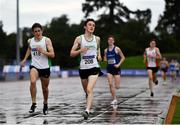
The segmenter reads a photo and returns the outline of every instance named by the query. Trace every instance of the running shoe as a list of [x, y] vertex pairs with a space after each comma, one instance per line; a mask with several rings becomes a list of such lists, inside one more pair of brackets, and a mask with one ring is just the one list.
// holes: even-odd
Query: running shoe
[[46, 104], [44, 104], [43, 109], [43, 113], [45, 116], [48, 112], [48, 105]]
[[150, 95], [152, 98], [154, 95], [154, 93], [152, 91]]
[[29, 113], [34, 113], [35, 111], [36, 106], [37, 108], [36, 103], [33, 103], [31, 106], [30, 111], [29, 109]]
[[154, 82], [156, 86], [157, 84], [158, 86], [158, 80], [157, 80]]
[[84, 118], [84, 120], [87, 120], [89, 116], [89, 113], [86, 111], [85, 110], [82, 114], [82, 115]]
[[115, 98], [111, 103], [111, 105], [117, 105], [117, 100]]
[[163, 85], [166, 85], [168, 83], [165, 81], [164, 80]]

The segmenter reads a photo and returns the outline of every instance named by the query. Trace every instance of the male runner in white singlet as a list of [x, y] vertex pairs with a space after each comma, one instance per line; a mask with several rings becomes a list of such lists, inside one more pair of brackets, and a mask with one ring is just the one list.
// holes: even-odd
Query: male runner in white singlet
[[32, 26], [32, 32], [34, 36], [34, 37], [28, 40], [29, 47], [28, 45], [28, 47], [24, 58], [21, 63], [22, 66], [24, 66], [27, 59], [31, 54], [30, 74], [30, 91], [31, 95], [32, 103], [31, 107], [29, 111], [31, 113], [35, 112], [36, 104], [36, 92], [37, 94], [36, 85], [36, 81], [37, 81], [39, 77], [41, 81], [43, 94], [44, 100], [43, 105], [44, 103], [43, 110], [44, 115], [46, 115], [48, 110], [48, 96], [49, 92], [48, 87], [50, 78], [50, 64], [51, 66], [50, 58], [54, 58], [55, 56], [55, 55], [51, 40], [48, 38], [42, 35], [43, 32], [42, 27], [39, 23], [34, 23]]
[[84, 90], [87, 95], [87, 105], [85, 110], [82, 115], [83, 115], [84, 119], [88, 119], [89, 114], [91, 106], [92, 106], [93, 98], [93, 89], [96, 83], [100, 70], [99, 63], [98, 65], [98, 60], [100, 61], [102, 60], [100, 52], [100, 38], [97, 36], [93, 35], [93, 33], [95, 29], [95, 21], [92, 19], [87, 19], [84, 24], [85, 33], [84, 34], [77, 37], [76, 38], [72, 47], [70, 54], [70, 56], [74, 57], [79, 55], [79, 53], [81, 57], [79, 73], [81, 79], [82, 85]]

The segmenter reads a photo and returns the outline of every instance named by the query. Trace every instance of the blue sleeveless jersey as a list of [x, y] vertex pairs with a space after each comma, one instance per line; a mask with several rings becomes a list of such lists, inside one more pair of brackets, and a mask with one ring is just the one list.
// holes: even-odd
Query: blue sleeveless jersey
[[109, 49], [108, 47], [106, 55], [107, 59], [107, 68], [114, 68], [114, 65], [119, 63], [120, 61], [120, 55], [118, 55], [115, 51], [115, 47], [111, 50], [113, 51], [109, 51]]

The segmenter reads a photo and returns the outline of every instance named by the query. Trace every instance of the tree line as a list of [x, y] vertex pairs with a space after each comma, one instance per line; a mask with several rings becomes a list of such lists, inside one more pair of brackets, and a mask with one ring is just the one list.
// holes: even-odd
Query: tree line
[[[84, 17], [79, 24], [70, 24], [67, 15], [62, 15], [59, 17], [54, 17], [50, 22], [43, 26], [44, 30], [44, 35], [50, 37], [53, 43], [54, 49], [56, 54], [56, 58], [52, 61], [54, 65], [59, 65], [64, 68], [73, 68], [78, 66], [79, 61], [79, 57], [73, 58], [69, 56], [72, 45], [76, 36], [83, 34], [84, 30], [83, 27], [83, 23], [84, 19], [88, 18], [94, 12], [100, 11], [104, 13], [99, 15], [96, 21], [96, 27], [95, 34], [101, 37], [101, 50], [103, 56], [103, 51], [107, 46], [107, 37], [110, 35], [114, 35], [116, 42], [115, 44], [121, 48], [125, 56], [129, 56], [142, 55], [145, 49], [149, 44], [150, 39], [156, 39], [157, 45], [160, 49], [162, 53], [179, 53], [180, 51], [179, 43], [180, 39], [180, 8], [180, 1], [176, 0], [165, 0], [165, 9], [163, 15], [160, 15], [157, 26], [154, 31], [150, 31], [151, 16], [152, 16], [150, 9], [133, 11], [128, 8], [122, 3], [118, 0], [86, 0], [82, 5], [82, 10], [84, 14]], [[1, 60], [6, 60], [7, 64], [9, 59], [16, 59], [16, 33], [12, 33], [8, 35], [3, 31], [3, 25], [0, 25], [0, 62], [2, 62]], [[22, 59], [26, 51], [27, 47], [27, 42], [28, 38], [32, 36], [31, 32], [31, 28], [27, 27], [22, 28], [23, 42], [23, 46], [20, 50], [20, 55]]]

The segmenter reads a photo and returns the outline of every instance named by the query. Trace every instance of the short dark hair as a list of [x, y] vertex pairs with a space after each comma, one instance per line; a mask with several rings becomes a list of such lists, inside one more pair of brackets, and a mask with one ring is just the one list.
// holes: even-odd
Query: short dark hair
[[109, 40], [109, 38], [113, 38], [115, 40], [114, 36], [113, 35], [109, 35], [108, 38]]
[[150, 41], [150, 42], [155, 41], [156, 43], [156, 39], [154, 38], [153, 37]]
[[41, 24], [39, 23], [34, 23], [32, 26], [31, 30], [33, 31], [35, 27], [36, 28], [40, 28], [42, 30], [43, 29]]
[[95, 24], [95, 20], [91, 18], [90, 18], [86, 19], [86, 21], [84, 22], [84, 26], [86, 26], [89, 21], [93, 21]]

